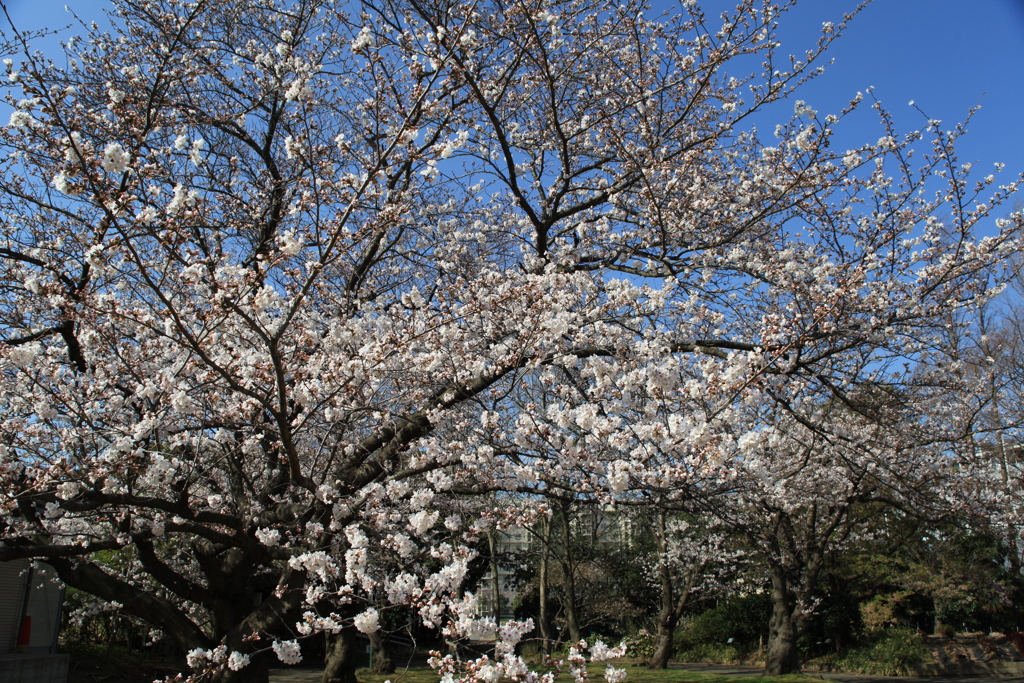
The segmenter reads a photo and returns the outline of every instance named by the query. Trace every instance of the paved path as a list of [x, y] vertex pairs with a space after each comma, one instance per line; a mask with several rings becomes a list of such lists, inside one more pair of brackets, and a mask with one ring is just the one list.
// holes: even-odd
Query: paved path
[[[891, 677], [829, 672], [805, 672], [811, 676], [820, 677], [824, 680], [839, 683], [1008, 683], [1014, 681], [1024, 681], [1024, 678], [1000, 678], [976, 676], [966, 677], [943, 676], [925, 677]], [[758, 667], [706, 664], [672, 664], [670, 668], [728, 675], [757, 677], [762, 673], [762, 669]], [[270, 669], [270, 683], [318, 683], [323, 671], [315, 668], [296, 668]]]
[[269, 672], [269, 677], [270, 683], [319, 683], [324, 670], [320, 668], [292, 667], [286, 668], [271, 668]]
[[[839, 683], [962, 683], [966, 682], [977, 683], [1007, 683], [1024, 680], [1024, 678], [1001, 678], [981, 676], [943, 676], [921, 677], [892, 677], [861, 674], [852, 674], [832, 672], [817, 672], [807, 671], [807, 675], [821, 678], [827, 681], [835, 681]], [[737, 676], [747, 676], [756, 677], [761, 675], [763, 668], [757, 667], [692, 663], [673, 664], [671, 668], [685, 669], [685, 670], [725, 674]]]

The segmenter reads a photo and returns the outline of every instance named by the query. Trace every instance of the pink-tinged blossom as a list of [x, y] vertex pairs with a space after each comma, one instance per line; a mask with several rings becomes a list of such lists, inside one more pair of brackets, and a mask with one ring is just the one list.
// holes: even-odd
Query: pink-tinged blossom
[[289, 564], [293, 569], [300, 570], [305, 570], [318, 575], [321, 580], [326, 581], [337, 576], [338, 572], [337, 566], [333, 559], [325, 553], [321, 551], [304, 553], [289, 560]]
[[280, 532], [276, 529], [271, 529], [261, 528], [256, 531], [255, 534], [258, 540], [265, 545], [270, 546], [275, 546], [279, 543], [281, 536]]
[[379, 615], [376, 609], [369, 608], [353, 618], [353, 622], [356, 629], [365, 634], [370, 634], [379, 630]]
[[313, 90], [309, 87], [307, 79], [301, 78], [296, 78], [290, 85], [285, 94], [285, 99], [289, 101], [302, 101], [309, 100], [313, 94]]
[[232, 651], [229, 656], [227, 662], [227, 667], [233, 671], [238, 671], [244, 668], [250, 663], [250, 659], [248, 655], [236, 651]]
[[630, 473], [628, 463], [621, 461], [616, 461], [612, 466], [607, 476], [608, 488], [612, 495], [616, 496], [624, 492], [629, 486]]
[[591, 661], [603, 661], [624, 656], [627, 646], [623, 643], [614, 648], [610, 648], [602, 641], [598, 638], [589, 649]]
[[352, 51], [358, 53], [373, 45], [373, 41], [371, 29], [368, 27], [363, 27], [359, 32], [356, 37], [351, 43], [351, 47]]
[[431, 504], [435, 497], [434, 492], [428, 489], [421, 489], [413, 493], [409, 500], [410, 507], [416, 510], [422, 510]]
[[195, 191], [189, 189], [179, 183], [175, 186], [172, 199], [167, 205], [166, 210], [168, 214], [174, 215], [186, 208], [195, 205], [197, 198]]
[[202, 151], [206, 144], [204, 139], [200, 138], [193, 141], [190, 148], [189, 157], [193, 164], [200, 166], [203, 162], [203, 156]]
[[394, 577], [388, 584], [386, 588], [387, 597], [390, 603], [398, 605], [405, 604], [420, 591], [419, 583], [416, 577], [409, 573], [404, 572]]
[[8, 360], [16, 366], [22, 368], [28, 368], [36, 358], [42, 351], [42, 345], [36, 342], [33, 342], [9, 348], [7, 355]]
[[[38, 559], [79, 562], [78, 589], [103, 593], [93, 547], [125, 548], [116, 579], [167, 604], [143, 615], [173, 637], [183, 618], [212, 641], [187, 657], [199, 669], [241, 665], [245, 656], [227, 645], [256, 609], [272, 633], [309, 635], [379, 625], [387, 601], [451, 637], [496, 635], [495, 658], [433, 660], [443, 681], [501, 679], [547, 683], [514, 654], [528, 626], [478, 619], [463, 585], [485, 537], [553, 521], [538, 495], [550, 490], [606, 508], [629, 496], [683, 506], [685, 495], [728, 496], [730, 513], [698, 542], [693, 531], [666, 521], [658, 570], [708, 566], [699, 586], [715, 584], [717, 558], [730, 557], [721, 527], [741, 518], [755, 530], [860, 496], [859, 481], [870, 481], [909, 506], [922, 471], [942, 485], [934, 504], [953, 510], [992, 479], [961, 461], [942, 469], [970, 431], [979, 386], [947, 343], [996, 292], [1006, 262], [1020, 252], [1021, 214], [1005, 212], [1017, 183], [976, 187], [945, 134], [928, 128], [842, 151], [831, 146], [843, 118], [775, 106], [816, 69], [840, 23], [796, 63], [781, 57], [748, 78], [713, 78], [776, 50], [776, 17], [742, 6], [714, 25], [648, 16], [627, 5], [539, 1], [514, 17], [492, 3], [382, 4], [359, 23], [318, 3], [215, 3], [197, 14], [181, 3], [135, 0], [108, 37], [93, 32], [68, 67], [37, 59], [7, 93], [16, 112], [0, 141], [8, 164], [2, 210], [0, 388], [0, 508], [9, 512], [38, 499], [37, 515], [7, 515], [0, 560], [13, 557], [31, 536]], [[260, 604], [195, 557], [211, 541], [274, 589]], [[237, 623], [210, 625], [175, 588], [194, 585], [239, 616]], [[581, 683], [601, 674], [586, 667], [613, 649], [575, 642], [563, 666]], [[275, 599], [295, 607], [298, 625], [265, 610]], [[977, 354], [981, 376], [1001, 363], [997, 348]], [[298, 644], [274, 644], [283, 661], [299, 661]], [[781, 116], [761, 133], [744, 124], [769, 113]], [[910, 154], [919, 134], [935, 145], [934, 155]], [[547, 49], [561, 67], [548, 70], [534, 57]], [[538, 30], [524, 41], [523, 18]]]
[[22, 128], [29, 127], [35, 122], [31, 114], [27, 112], [19, 110], [15, 110], [10, 117], [9, 126], [15, 128]]
[[[136, 214], [136, 221], [143, 225], [150, 225], [158, 218], [159, 214], [153, 207], [149, 207], [147, 206]], [[56, 178], [55, 183], [56, 185]]]
[[201, 648], [195, 648], [187, 653], [186, 658], [186, 662], [189, 667], [193, 669], [197, 669], [203, 666], [205, 662], [209, 657], [207, 651]]
[[287, 665], [294, 665], [298, 664], [302, 661], [302, 657], [300, 647], [297, 641], [293, 640], [289, 641], [276, 641], [272, 644], [272, 648], [280, 661]]
[[301, 252], [302, 244], [295, 236], [294, 232], [288, 232], [281, 235], [278, 239], [279, 247], [282, 253], [288, 256], [295, 256]]
[[66, 194], [76, 194], [74, 187], [63, 170], [54, 176], [50, 184], [59, 192]]
[[91, 153], [93, 148], [92, 143], [84, 139], [78, 131], [74, 131], [64, 140], [65, 154], [65, 162], [74, 163], [85, 161]]
[[440, 513], [436, 511], [430, 511], [422, 510], [409, 516], [409, 524], [416, 534], [421, 536], [427, 533], [436, 523]]
[[626, 680], [628, 673], [625, 669], [620, 669], [607, 664], [604, 677], [607, 683], [621, 683]]
[[130, 156], [119, 143], [114, 142], [107, 145], [104, 151], [101, 163], [104, 170], [109, 173], [122, 173], [127, 169], [130, 162]]

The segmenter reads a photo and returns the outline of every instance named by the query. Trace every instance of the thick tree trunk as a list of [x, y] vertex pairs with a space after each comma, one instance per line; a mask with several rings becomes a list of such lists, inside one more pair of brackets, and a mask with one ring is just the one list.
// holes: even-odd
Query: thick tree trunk
[[797, 642], [798, 633], [792, 613], [784, 612], [775, 611], [773, 615], [769, 638], [764, 676], [775, 676], [792, 673], [800, 672], [800, 663]]
[[800, 668], [799, 652], [797, 646], [797, 640], [799, 635], [798, 608], [797, 600], [789, 585], [783, 569], [773, 567], [772, 574], [773, 589], [771, 593], [773, 608], [769, 631], [769, 637], [764, 676], [775, 676], [799, 672]]
[[[807, 529], [817, 530], [813, 537], [805, 541], [802, 549], [796, 552], [791, 548], [789, 552], [789, 567], [784, 562], [776, 561], [771, 562], [772, 596], [773, 610], [770, 625], [765, 671], [766, 677], [801, 671], [797, 641], [802, 631], [825, 560], [825, 550], [846, 515], [847, 507], [842, 505], [834, 507], [820, 507], [815, 504], [810, 507]], [[789, 526], [788, 518], [780, 518], [780, 523]], [[799, 594], [793, 587], [799, 585]]]
[[[210, 649], [222, 643], [229, 652], [250, 653], [250, 663], [236, 672], [224, 667], [210, 674], [208, 680], [214, 683], [268, 683], [268, 665], [266, 655], [252, 653], [254, 646], [245, 639], [250, 633], [279, 633], [284, 622], [291, 621], [304, 592], [305, 574], [285, 567], [278, 586], [279, 594], [254, 606], [250, 592], [224, 581], [218, 582], [211, 579], [211, 586], [204, 589], [192, 587], [157, 561], [150, 544], [137, 543], [140, 560], [153, 575], [184, 597], [204, 598], [214, 616], [214, 634], [205, 633], [179, 605], [156, 594], [125, 582], [102, 567], [83, 559], [51, 558], [46, 560], [66, 584], [110, 601], [120, 601], [124, 611], [161, 628], [182, 653], [198, 648]], [[209, 573], [214, 578], [230, 577], [230, 572], [220, 572], [214, 563], [209, 563]], [[344, 683], [355, 683], [354, 677]]]
[[387, 674], [394, 673], [395, 669], [394, 663], [387, 649], [387, 643], [380, 631], [375, 631], [368, 636], [370, 642], [372, 654], [372, 664], [371, 669], [374, 674]]
[[[1006, 443], [1001, 415], [1000, 400], [1000, 395], [997, 389], [995, 375], [990, 373], [989, 378], [994, 418], [997, 428], [996, 432], [1000, 470], [1003, 487], [1007, 494], [1011, 495], [1009, 459], [1007, 452]], [[1010, 575], [1016, 575], [1020, 570], [1020, 560], [1017, 552], [1011, 552], [1007, 554], [1010, 567]], [[1019, 532], [1011, 519], [1007, 524], [1008, 539], [1015, 539]]]
[[666, 669], [673, 653], [674, 641], [675, 624], [666, 625], [659, 620], [659, 627], [656, 639], [656, 643], [654, 651], [647, 664], [647, 669]]
[[327, 649], [325, 655], [325, 667], [320, 683], [358, 683], [355, 674], [357, 666], [357, 658], [356, 639], [353, 627], [345, 628], [338, 634], [325, 634]]

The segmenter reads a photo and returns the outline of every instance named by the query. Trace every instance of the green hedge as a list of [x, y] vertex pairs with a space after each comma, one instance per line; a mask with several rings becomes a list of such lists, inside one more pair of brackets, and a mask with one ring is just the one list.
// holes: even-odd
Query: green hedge
[[735, 596], [723, 601], [717, 606], [693, 618], [676, 636], [675, 649], [677, 653], [696, 650], [700, 646], [731, 646], [733, 650], [741, 651], [755, 648], [762, 637], [767, 637], [768, 624], [771, 614], [771, 602], [768, 594], [756, 594], [744, 596]]
[[919, 636], [914, 629], [893, 627], [879, 632], [877, 636], [859, 646], [847, 649], [842, 653], [813, 660], [807, 663], [846, 672], [889, 676], [912, 675], [917, 667], [926, 661], [927, 654]]

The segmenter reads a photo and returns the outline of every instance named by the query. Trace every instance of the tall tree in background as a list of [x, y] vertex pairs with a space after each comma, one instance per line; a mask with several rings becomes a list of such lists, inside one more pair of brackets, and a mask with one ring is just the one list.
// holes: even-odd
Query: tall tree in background
[[[842, 406], [828, 405], [820, 407], [813, 429], [779, 414], [761, 431], [748, 433], [740, 447], [734, 493], [712, 504], [712, 513], [721, 523], [746, 539], [746, 546], [763, 564], [771, 585], [772, 610], [766, 656], [765, 676], [800, 671], [798, 641], [819, 599], [819, 584], [829, 559], [860, 533], [866, 533], [886, 505], [925, 513], [924, 507], [955, 507], [967, 501], [942, 501], [938, 488], [956, 485], [963, 474], [949, 472], [945, 451], [913, 439], [914, 428], [885, 430]], [[899, 410], [876, 397], [870, 400], [870, 411]], [[899, 424], [894, 414], [882, 423]]]
[[655, 510], [656, 563], [655, 572], [659, 590], [659, 601], [654, 649], [646, 666], [651, 669], [666, 669], [673, 654], [676, 629], [686, 609], [695, 596], [721, 590], [726, 577], [735, 578], [735, 567], [729, 566], [739, 558], [739, 553], [726, 547], [727, 537], [716, 529], [708, 528], [707, 520], [699, 520], [695, 523], [671, 514], [666, 509]]
[[1020, 256], [1013, 259], [1018, 273], [1002, 297], [979, 306], [972, 314], [963, 316], [968, 325], [959, 325], [959, 333], [950, 335], [950, 346], [962, 367], [961, 372], [973, 382], [975, 402], [970, 407], [977, 413], [970, 447], [998, 476], [992, 487], [997, 498], [989, 514], [996, 527], [1003, 527], [998, 535], [1004, 538], [1009, 550], [1008, 561], [1012, 569], [1020, 569], [1024, 555], [1024, 542], [1019, 533], [1022, 507], [1020, 499], [1021, 461], [1024, 454], [1024, 414], [1021, 410], [1022, 400], [1021, 388], [1024, 384], [1024, 365], [1021, 360], [1024, 349], [1024, 308], [1020, 299], [1023, 292], [1020, 276]]
[[[935, 332], [952, 311], [984, 298], [1002, 260], [1018, 246], [1019, 214], [990, 226], [988, 217], [1016, 186], [971, 181], [952, 151], [958, 131], [926, 130], [900, 137], [885, 125], [881, 140], [850, 151], [830, 149], [831, 132], [847, 112], [820, 116], [802, 101], [765, 141], [749, 123], [752, 113], [789, 96], [809, 77], [844, 23], [826, 24], [818, 43], [792, 60], [779, 50], [774, 28], [786, 15], [773, 4], [744, 0], [722, 17], [708, 17], [690, 0], [674, 15], [651, 20], [643, 3], [588, 0], [460, 3], [435, 0], [341, 4], [328, 0], [245, 0], [237, 3], [116, 0], [113, 28], [66, 43], [60, 59], [49, 61], [12, 37], [7, 98], [15, 112], [0, 134], [0, 288], [3, 375], [0, 387], [0, 560], [37, 557], [50, 563], [64, 581], [160, 628], [216, 681], [266, 681], [270, 655], [290, 663], [302, 657], [297, 639], [320, 631], [338, 635], [324, 680], [353, 680], [345, 642], [379, 627], [379, 605], [414, 609], [422, 623], [456, 638], [478, 635], [482, 625], [458, 587], [483, 531], [447, 494], [453, 489], [530, 489], [574, 469], [573, 491], [608, 501], [632, 488], [667, 498], [727, 469], [731, 443], [756, 430], [747, 408], [764, 402], [813, 431], [824, 400], [850, 402], [851, 386], [916, 382], [909, 365], [926, 362], [941, 369]], [[451, 657], [434, 662], [445, 673], [526, 675], [513, 648], [529, 624], [504, 626], [495, 661], [466, 669]], [[544, 411], [509, 399], [525, 380], [549, 395]], [[131, 568], [116, 573], [95, 559], [100, 550], [123, 550]], [[935, 147], [914, 167], [907, 150], [924, 135]], [[942, 210], [952, 216], [940, 231], [933, 217]]]

